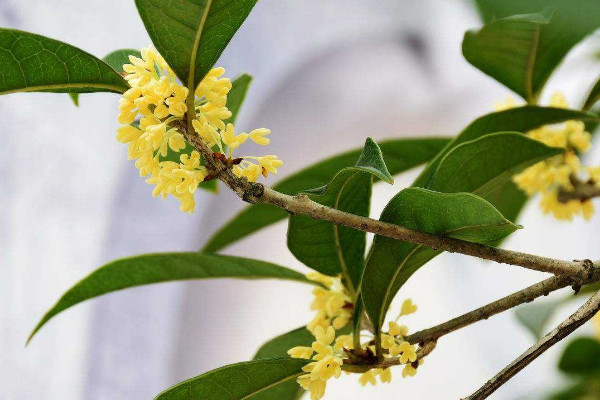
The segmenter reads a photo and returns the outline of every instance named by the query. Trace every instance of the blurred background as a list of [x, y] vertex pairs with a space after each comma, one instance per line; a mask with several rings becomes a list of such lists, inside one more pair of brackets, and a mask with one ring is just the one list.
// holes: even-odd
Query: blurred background
[[[197, 250], [222, 223], [244, 206], [232, 193], [198, 194], [196, 213], [192, 216], [180, 212], [175, 201], [152, 199], [152, 187], [144, 183], [115, 137], [118, 96], [109, 94], [82, 95], [77, 109], [67, 95], [19, 94], [0, 98], [3, 131], [0, 158], [0, 372], [1, 399], [148, 399], [175, 383], [227, 363], [249, 359], [264, 341], [306, 323], [310, 318], [311, 288], [288, 282], [252, 282], [225, 280], [164, 284], [112, 294], [74, 308], [52, 321], [26, 349], [25, 340], [39, 318], [67, 288], [108, 260], [145, 252]], [[220, 60], [231, 78], [244, 71], [256, 78], [237, 123], [244, 130], [262, 126], [273, 130], [271, 152], [286, 161], [277, 179], [334, 153], [361, 146], [368, 135], [376, 139], [456, 134], [476, 117], [493, 110], [493, 104], [511, 93], [464, 61], [459, 50], [464, 31], [481, 25], [476, 12], [468, 0], [302, 0], [261, 0]], [[509, 312], [442, 338], [415, 378], [402, 380], [396, 371], [393, 384], [358, 391], [357, 376], [345, 376], [329, 384], [326, 399], [376, 398], [457, 399], [472, 392], [534, 342]], [[76, 1], [0, 0], [0, 26], [31, 31], [73, 44], [101, 57], [117, 48], [140, 48], [150, 44], [132, 0]], [[398, 295], [397, 303], [410, 296], [420, 307], [407, 321], [412, 331], [444, 321], [544, 278], [540, 274], [445, 253], [419, 271]], [[562, 223], [543, 216], [533, 200], [520, 219], [525, 228], [512, 236], [505, 247], [560, 258], [600, 258], [600, 214], [589, 222]], [[557, 88], [577, 107], [600, 69], [600, 62], [592, 56], [600, 47], [596, 38], [579, 45], [553, 76], [541, 103]], [[491, 397], [495, 399], [528, 399], [563, 384], [555, 369], [559, 346], [541, 357]], [[282, 222], [231, 246], [225, 253], [269, 260], [301, 271], [304, 267], [287, 251], [285, 243], [286, 224]], [[416, 170], [398, 177], [395, 186], [376, 186], [372, 213], [377, 218], [387, 201], [418, 174]], [[557, 323], [577, 306], [576, 301], [556, 316]], [[589, 155], [598, 163], [600, 151]]]

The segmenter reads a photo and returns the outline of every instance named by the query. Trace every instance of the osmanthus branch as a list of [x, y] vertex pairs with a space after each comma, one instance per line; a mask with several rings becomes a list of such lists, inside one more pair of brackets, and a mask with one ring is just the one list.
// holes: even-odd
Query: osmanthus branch
[[517, 373], [524, 368], [548, 349], [563, 339], [594, 316], [600, 309], [600, 291], [595, 294], [581, 307], [573, 314], [552, 331], [544, 337], [491, 379], [484, 384], [480, 389], [463, 400], [478, 400], [485, 399]]
[[201, 155], [205, 161], [205, 165], [212, 177], [220, 179], [243, 200], [249, 203], [260, 203], [273, 205], [283, 209], [289, 213], [309, 216], [315, 219], [329, 221], [337, 224], [364, 231], [445, 251], [459, 253], [502, 263], [515, 265], [542, 272], [556, 274], [575, 274], [581, 271], [585, 264], [592, 262], [588, 260], [565, 261], [497, 248], [444, 236], [431, 234], [410, 229], [400, 226], [348, 213], [322, 205], [311, 200], [305, 195], [298, 195], [292, 196], [281, 193], [261, 184], [249, 182], [245, 179], [236, 177], [231, 170], [220, 158], [216, 157], [207, 144], [196, 134], [187, 130], [185, 124], [176, 126], [184, 133], [186, 138]]
[[493, 302], [436, 326], [416, 332], [406, 337], [406, 340], [413, 344], [436, 340], [445, 335], [515, 307], [524, 303], [530, 302], [539, 297], [547, 295], [552, 292], [568, 286], [572, 286], [576, 289], [581, 286], [600, 281], [600, 270], [595, 268], [590, 263], [586, 270], [574, 275], [558, 275], [547, 279]]

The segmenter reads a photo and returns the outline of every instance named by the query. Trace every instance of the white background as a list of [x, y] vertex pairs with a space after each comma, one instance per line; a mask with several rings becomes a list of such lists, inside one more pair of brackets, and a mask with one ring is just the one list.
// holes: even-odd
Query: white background
[[[227, 363], [249, 359], [263, 341], [309, 321], [310, 288], [295, 283], [231, 281], [227, 280], [157, 285], [109, 295], [72, 309], [49, 323], [26, 349], [23, 342], [39, 318], [67, 288], [100, 265], [114, 258], [148, 252], [198, 249], [211, 233], [243, 206], [231, 193], [199, 194], [196, 215], [181, 214], [175, 202], [152, 199], [150, 186], [144, 183], [115, 137], [118, 96], [107, 94], [83, 95], [77, 110], [66, 95], [20, 94], [0, 98], [1, 126], [0, 171], [0, 399], [148, 399], [171, 384]], [[238, 123], [242, 130], [263, 126], [273, 129], [271, 151], [285, 161], [281, 177], [332, 153], [361, 146], [365, 137], [384, 138], [435, 135], [454, 135], [472, 119], [491, 110], [494, 102], [510, 93], [466, 63], [459, 54], [463, 32], [480, 24], [473, 10], [463, 1], [262, 0], [220, 60], [231, 78], [242, 71], [255, 75], [255, 81]], [[360, 391], [354, 375], [330, 383], [326, 399], [362, 399], [367, 394], [373, 398], [454, 399], [467, 395], [533, 343], [510, 312], [441, 339], [416, 378], [402, 381], [398, 370], [392, 384]], [[0, 25], [36, 32], [71, 43], [99, 56], [122, 47], [140, 48], [150, 43], [131, 0], [78, 1], [0, 0]], [[418, 272], [402, 290], [397, 300], [412, 296], [420, 311], [407, 321], [412, 331], [438, 323], [542, 279], [543, 275], [456, 255], [442, 255]], [[599, 258], [598, 215], [590, 222], [560, 223], [544, 216], [533, 203], [520, 220], [526, 227], [512, 236], [505, 247], [561, 258]], [[546, 387], [561, 385], [562, 378], [554, 370], [558, 351], [554, 348], [491, 397], [497, 399], [532, 398]], [[265, 259], [304, 271], [285, 247], [285, 223], [279, 223], [228, 248], [226, 253]], [[549, 84], [551, 88], [561, 88], [576, 106], [600, 66], [586, 57], [586, 49], [580, 47]], [[372, 215], [377, 217], [388, 199], [417, 176], [415, 170], [398, 178], [394, 186], [376, 186]]]

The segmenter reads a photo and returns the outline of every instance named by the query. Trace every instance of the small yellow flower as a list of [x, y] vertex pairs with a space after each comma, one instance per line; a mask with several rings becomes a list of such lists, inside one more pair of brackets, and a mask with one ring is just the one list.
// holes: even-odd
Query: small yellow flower
[[411, 299], [406, 299], [402, 304], [401, 308], [401, 312], [400, 315], [408, 315], [413, 313], [417, 311], [417, 305], [414, 304]]
[[[413, 377], [415, 376], [417, 372], [417, 367], [416, 369], [414, 365], [413, 367], [413, 363], [409, 363], [411, 364], [406, 364], [404, 368], [403, 367], [402, 376], [404, 378], [409, 377]], [[423, 364], [424, 360], [420, 359], [417, 366], [419, 366]]]
[[388, 334], [392, 336], [398, 336], [403, 337], [408, 335], [408, 329], [409, 328], [404, 325], [398, 325], [395, 321], [391, 321], [388, 326], [389, 326]]
[[359, 378], [359, 382], [362, 386], [366, 386], [368, 384], [375, 386], [377, 382], [376, 378], [377, 374], [377, 369], [372, 369], [362, 374]]
[[314, 352], [312, 348], [311, 347], [297, 346], [287, 351], [287, 354], [291, 356], [293, 358], [310, 359], [312, 356]]
[[400, 362], [404, 364], [409, 362], [413, 362], [416, 361], [417, 357], [415, 346], [410, 344], [409, 342], [403, 341], [399, 346], [399, 350], [401, 353], [400, 358]]
[[272, 132], [268, 129], [262, 128], [259, 129], [256, 129], [250, 132], [249, 136], [252, 141], [260, 145], [267, 145], [271, 142], [268, 138], [264, 137], [268, 135]]
[[334, 349], [338, 351], [342, 351], [344, 349], [352, 349], [353, 347], [353, 336], [351, 335], [341, 335], [336, 338], [335, 342]]
[[383, 383], [390, 383], [392, 379], [392, 377], [391, 368], [388, 368], [380, 370], [379, 375], [380, 381]]

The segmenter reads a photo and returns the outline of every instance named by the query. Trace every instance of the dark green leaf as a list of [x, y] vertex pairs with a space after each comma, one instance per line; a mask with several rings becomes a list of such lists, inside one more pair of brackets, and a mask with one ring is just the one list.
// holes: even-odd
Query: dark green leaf
[[[330, 222], [313, 219], [307, 216], [296, 215], [290, 217], [287, 244], [293, 255], [307, 266], [327, 275], [341, 274], [346, 285], [353, 294], [358, 286], [363, 268], [366, 239], [366, 232], [336, 225]], [[369, 137], [355, 166], [344, 168], [336, 174], [328, 185], [307, 192], [310, 198], [320, 204], [356, 215], [369, 216], [372, 182], [373, 176], [390, 183], [394, 181], [388, 171], [379, 146]]]
[[166, 2], [162, 0], [136, 0], [135, 2], [142, 20], [151, 39], [158, 50], [177, 75], [183, 84], [190, 88], [195, 88], [216, 62], [227, 45], [249, 14], [258, 0], [174, 0]]
[[143, 285], [182, 280], [189, 280], [221, 278], [266, 279], [270, 278], [291, 280], [314, 284], [299, 273], [281, 266], [257, 260], [226, 256], [189, 252], [191, 253], [168, 253], [143, 255], [117, 260], [103, 266], [79, 282], [65, 293], [58, 301], [43, 317], [31, 334], [29, 341], [46, 322], [61, 312], [79, 303], [111, 292]]
[[590, 110], [600, 99], [600, 79], [598, 79], [598, 80], [592, 88], [589, 94], [583, 107], [583, 110]]
[[549, 24], [540, 26], [540, 34], [531, 81], [532, 93], [540, 93], [544, 85], [552, 73], [572, 48], [584, 38], [595, 31], [600, 27], [600, 1], [594, 0], [477, 0], [477, 3], [486, 23], [514, 15], [539, 13], [545, 10], [552, 10], [552, 17]]
[[515, 315], [518, 321], [533, 335], [536, 340], [539, 340], [545, 332], [546, 323], [547, 324], [559, 305], [564, 302], [563, 299], [555, 299], [557, 300], [537, 301], [535, 303], [522, 305], [515, 310]]
[[484, 198], [498, 186], [506, 182], [515, 174], [527, 167], [552, 156], [564, 153], [564, 149], [549, 147], [536, 140], [527, 137], [519, 133], [504, 132], [487, 135], [483, 137], [457, 146], [442, 159], [428, 186], [432, 190], [447, 192], [456, 192], [463, 191], [476, 193]]
[[[298, 346], [303, 346], [310, 347], [315, 338], [305, 327], [301, 327], [274, 338], [261, 346], [254, 357], [254, 359], [267, 359], [281, 357], [287, 357], [287, 351], [292, 348]], [[305, 391], [299, 386], [295, 380], [290, 381], [264, 391], [253, 397], [253, 400], [294, 400], [300, 398]]]
[[[120, 74], [123, 72], [123, 65], [129, 62], [129, 55], [132, 55], [141, 58], [141, 54], [139, 50], [131, 49], [121, 49], [112, 52], [103, 58], [103, 61], [107, 64], [114, 70]], [[69, 93], [69, 95], [77, 107], [79, 104], [79, 93]]]
[[461, 144], [481, 137], [488, 134], [505, 131], [512, 131], [524, 133], [528, 131], [544, 125], [559, 123], [571, 120], [580, 120], [586, 122], [597, 122], [599, 119], [598, 115], [588, 112], [558, 108], [533, 106], [528, 106], [530, 105], [487, 114], [478, 118], [470, 124], [440, 152], [436, 156], [427, 166], [414, 183], [414, 186], [424, 187], [428, 182], [431, 176], [444, 156], [455, 147]]
[[[288, 215], [285, 211], [279, 208], [262, 204], [255, 204], [247, 207], [213, 235], [202, 250], [206, 252], [216, 252], [244, 237], [272, 224], [285, 219]], [[400, 139], [381, 141], [379, 145], [385, 158], [388, 169], [391, 175], [395, 175], [415, 167], [428, 161], [436, 154], [450, 141], [446, 138], [417, 138], [415, 139]], [[274, 189], [286, 194], [295, 194], [304, 190], [325, 185], [334, 174], [342, 169], [353, 165], [361, 153], [362, 149], [356, 149], [319, 162], [292, 175], [275, 185]]]
[[534, 90], [532, 81], [537, 60], [536, 56], [540, 39], [541, 26], [549, 23], [551, 14], [549, 11], [541, 14], [516, 15], [490, 22], [478, 31], [469, 31], [465, 34], [462, 46], [462, 52], [467, 61], [485, 73], [503, 84], [517, 93], [530, 103], [535, 103], [539, 93]]
[[574, 340], [567, 345], [563, 353], [559, 362], [559, 369], [565, 373], [581, 375], [585, 375], [600, 372], [600, 343], [597, 339], [589, 337], [582, 337]]
[[63, 92], [111, 92], [122, 93], [130, 87], [125, 80], [108, 65], [101, 60], [82, 50], [62, 42], [31, 33], [10, 29], [0, 29], [0, 94], [8, 94], [18, 92], [38, 92], [42, 91]]
[[[478, 196], [468, 193], [440, 193], [420, 188], [407, 188], [394, 197], [385, 208], [380, 219], [386, 222], [429, 233], [446, 235], [454, 238], [483, 243], [500, 240], [519, 228], [508, 220], [489, 203]], [[401, 286], [415, 270], [439, 253], [432, 249], [394, 240], [383, 236], [376, 236], [364, 273], [361, 287], [363, 300], [367, 312], [377, 329], [382, 325], [388, 308], [393, 298]]]
[[178, 384], [156, 396], [156, 400], [190, 400], [194, 399], [209, 400], [244, 400], [249, 399], [256, 400], [261, 393], [266, 390], [271, 390], [290, 381], [295, 381], [298, 376], [304, 373], [301, 368], [310, 361], [306, 360], [287, 358], [274, 358], [257, 360], [229, 365], [206, 373]]

